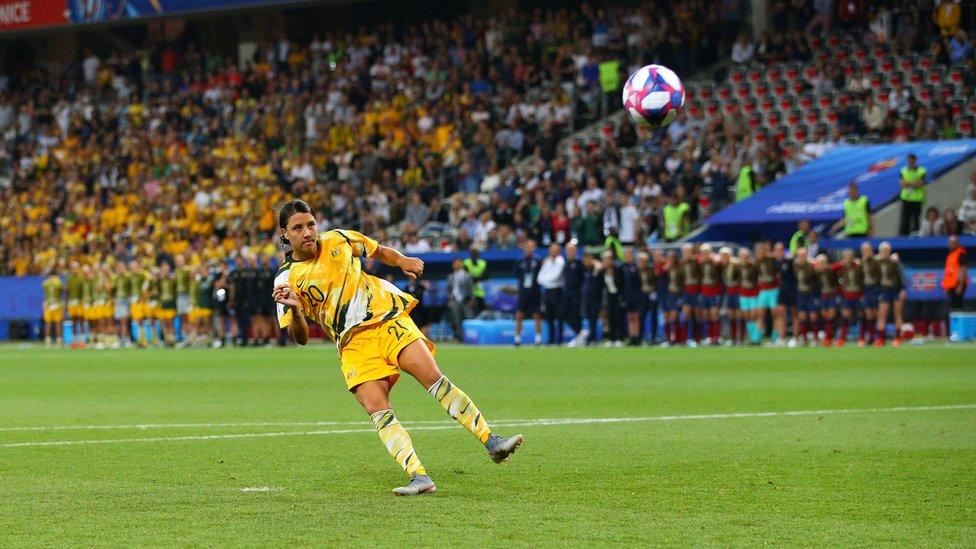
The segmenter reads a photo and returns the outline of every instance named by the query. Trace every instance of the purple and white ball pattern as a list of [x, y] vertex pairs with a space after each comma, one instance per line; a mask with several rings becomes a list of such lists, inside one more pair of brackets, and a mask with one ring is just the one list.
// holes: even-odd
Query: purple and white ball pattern
[[623, 105], [635, 123], [652, 128], [660, 128], [666, 126], [675, 120], [685, 101], [684, 87], [677, 75], [670, 69], [661, 65], [647, 65], [638, 70], [629, 77], [623, 88]]

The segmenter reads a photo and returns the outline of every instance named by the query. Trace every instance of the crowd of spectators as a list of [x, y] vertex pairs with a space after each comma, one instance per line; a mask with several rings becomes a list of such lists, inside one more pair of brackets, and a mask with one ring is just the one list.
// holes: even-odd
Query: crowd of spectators
[[[129, 259], [189, 253], [194, 263], [233, 258], [247, 247], [254, 253], [274, 253], [274, 207], [289, 196], [303, 197], [323, 214], [322, 225], [352, 227], [393, 240], [412, 251], [464, 246], [466, 238], [487, 245], [513, 243], [521, 228], [556, 210], [531, 198], [543, 174], [521, 175], [510, 166], [529, 153], [552, 162], [559, 138], [617, 108], [600, 82], [601, 63], [613, 60], [621, 77], [629, 59], [658, 59], [689, 71], [717, 59], [717, 40], [708, 33], [709, 23], [732, 29], [738, 19], [703, 0], [673, 3], [659, 0], [626, 9], [583, 6], [410, 24], [385, 24], [354, 34], [333, 32], [301, 42], [284, 38], [261, 44], [251, 59], [240, 60], [180, 42], [135, 52], [98, 55], [87, 50], [76, 60], [4, 76], [0, 82], [0, 274], [37, 274], [73, 258], [96, 264], [106, 255]], [[443, 242], [417, 232], [439, 223], [444, 230]]]
[[[136, 52], [100, 56], [88, 51], [73, 61], [0, 78], [0, 274], [37, 274], [73, 259], [98, 264], [104, 256], [155, 261], [162, 255], [188, 254], [194, 264], [232, 259], [243, 251], [272, 256], [276, 251], [274, 208], [288, 197], [302, 197], [322, 214], [321, 225], [355, 228], [412, 253], [471, 247], [515, 248], [527, 237], [544, 244], [578, 239], [585, 246], [602, 246], [609, 235], [625, 243], [663, 237], [663, 212], [668, 200], [687, 206], [681, 231], [729, 199], [731, 184], [748, 165], [757, 187], [839, 143], [843, 131], [816, 133], [807, 144], [754, 139], [742, 116], [685, 111], [667, 130], [650, 135], [629, 124], [609, 125], [600, 137], [560, 148], [560, 139], [619, 108], [619, 84], [630, 69], [654, 61], [689, 75], [741, 50], [747, 1], [657, 0], [626, 8], [587, 5], [422, 23], [379, 25], [355, 35], [336, 31], [299, 42], [283, 38], [261, 44], [250, 59], [238, 59], [181, 42]], [[781, 37], [788, 55], [810, 58], [806, 10], [820, 9], [820, 1], [773, 1], [773, 19], [783, 16], [782, 30], [751, 48], [753, 64], [773, 54]], [[929, 136], [931, 127], [917, 102], [887, 110], [885, 125], [896, 112], [925, 131], [904, 138]], [[867, 125], [873, 109], [868, 102], [857, 111]], [[606, 82], [606, 63], [618, 73]], [[906, 132], [895, 123], [895, 139]], [[967, 79], [976, 78], [969, 60]]]

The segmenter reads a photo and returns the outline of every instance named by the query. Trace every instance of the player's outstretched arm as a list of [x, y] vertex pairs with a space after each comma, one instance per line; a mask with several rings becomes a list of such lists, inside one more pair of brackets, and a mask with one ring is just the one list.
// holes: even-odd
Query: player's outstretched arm
[[408, 278], [413, 279], [419, 278], [423, 274], [424, 262], [418, 258], [408, 257], [404, 255], [399, 251], [389, 247], [380, 245], [372, 255], [372, 257], [380, 261], [386, 265], [400, 268]]

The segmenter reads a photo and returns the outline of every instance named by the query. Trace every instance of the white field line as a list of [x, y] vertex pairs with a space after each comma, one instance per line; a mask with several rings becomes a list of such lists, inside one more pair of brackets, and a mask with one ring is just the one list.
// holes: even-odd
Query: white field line
[[[916, 406], [785, 411], [753, 412], [655, 416], [604, 418], [551, 418], [516, 420], [503, 420], [490, 423], [495, 427], [520, 427], [622, 423], [751, 418], [808, 416], [869, 413], [916, 412], [976, 409], [976, 404]], [[374, 428], [355, 428], [349, 429], [222, 434], [104, 439], [49, 441], [31, 441], [0, 444], [0, 448], [87, 445], [147, 442], [189, 441], [300, 436], [314, 436], [359, 433], [374, 433]], [[457, 425], [453, 422], [437, 421], [439, 422], [413, 422], [404, 424], [412, 431], [454, 429]], [[289, 425], [301, 426], [309, 423], [294, 423]]]
[[[369, 422], [361, 421], [330, 421], [308, 422], [238, 422], [216, 423], [158, 423], [115, 425], [77, 425], [0, 427], [0, 432], [39, 431], [97, 430], [140, 430], [163, 429], [198, 428], [258, 427], [338, 426], [345, 425], [361, 426]], [[412, 422], [417, 424], [424, 423], [441, 423], [441, 420], [425, 422]]]

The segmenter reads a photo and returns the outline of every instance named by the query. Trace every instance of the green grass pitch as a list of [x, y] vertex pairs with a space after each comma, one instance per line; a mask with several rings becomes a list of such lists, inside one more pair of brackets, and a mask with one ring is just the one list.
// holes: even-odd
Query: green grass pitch
[[409, 377], [402, 378], [393, 395], [396, 409], [439, 489], [436, 495], [398, 500], [388, 492], [406, 478], [385, 451], [357, 403], [344, 390], [334, 349], [322, 343], [303, 348], [246, 350], [60, 351], [0, 346], [0, 545], [311, 545], [426, 546], [655, 544], [971, 546], [976, 538], [976, 355], [975, 347], [909, 346], [898, 349], [580, 349], [443, 347], [437, 356], [444, 371], [473, 398], [500, 433], [523, 432], [527, 441], [510, 462], [500, 466]]

